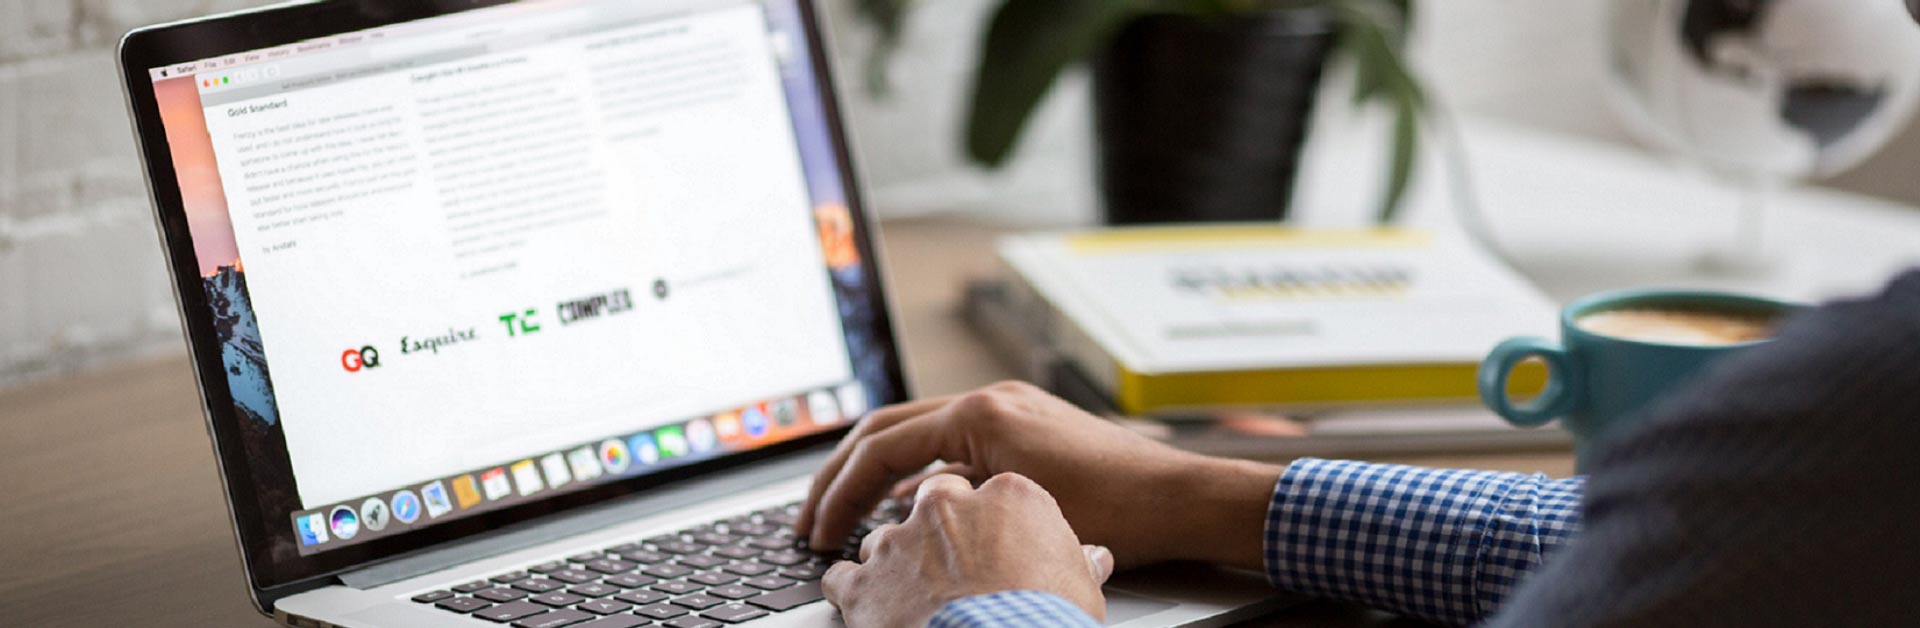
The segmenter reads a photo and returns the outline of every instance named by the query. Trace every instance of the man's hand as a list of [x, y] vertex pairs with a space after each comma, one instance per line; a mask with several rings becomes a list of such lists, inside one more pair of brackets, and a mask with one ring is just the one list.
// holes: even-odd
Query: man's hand
[[935, 475], [919, 485], [911, 514], [904, 523], [881, 526], [866, 536], [859, 551], [860, 561], [836, 563], [822, 578], [826, 599], [840, 610], [849, 627], [924, 625], [939, 610], [954, 599], [1017, 589], [1059, 594], [1097, 619], [1104, 617], [1105, 603], [1100, 587], [1113, 570], [1112, 556], [1101, 548], [1081, 545], [1050, 495], [1033, 481], [1013, 473], [994, 476], [975, 490], [968, 480], [954, 475]]
[[1017, 473], [1032, 479], [1052, 495], [1082, 542], [1109, 547], [1121, 565], [1135, 565], [1168, 560], [1200, 560], [1257, 568], [1261, 565], [1265, 514], [1281, 467], [1210, 458], [1174, 449], [1091, 415], [1026, 383], [1004, 383], [958, 396], [918, 401], [876, 410], [857, 425], [817, 475], [795, 528], [817, 550], [839, 549], [857, 522], [890, 493], [911, 493], [935, 460], [949, 463], [936, 471], [961, 475], [976, 483], [1001, 473]]

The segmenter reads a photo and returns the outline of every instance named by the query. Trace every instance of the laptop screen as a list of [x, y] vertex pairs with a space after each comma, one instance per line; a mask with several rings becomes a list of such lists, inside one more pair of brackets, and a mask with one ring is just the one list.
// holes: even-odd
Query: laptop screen
[[555, 1], [491, 7], [149, 69], [248, 462], [278, 552], [309, 556], [829, 430], [893, 395], [854, 226], [799, 11], [783, 0]]

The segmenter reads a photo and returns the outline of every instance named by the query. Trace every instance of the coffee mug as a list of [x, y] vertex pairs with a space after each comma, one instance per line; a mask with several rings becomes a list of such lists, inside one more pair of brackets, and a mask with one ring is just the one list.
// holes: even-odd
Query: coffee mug
[[[1798, 306], [1765, 298], [1724, 293], [1668, 290], [1640, 290], [1604, 293], [1583, 298], [1564, 308], [1560, 317], [1561, 343], [1537, 337], [1512, 338], [1496, 346], [1480, 366], [1477, 380], [1480, 397], [1489, 408], [1513, 424], [1524, 427], [1538, 426], [1556, 419], [1574, 436], [1577, 469], [1585, 469], [1596, 441], [1637, 421], [1649, 404], [1689, 379], [1710, 363], [1769, 341], [1771, 337], [1748, 341], [1713, 344], [1683, 344], [1597, 333], [1580, 325], [1582, 318], [1605, 312], [1642, 311], [1777, 321]], [[1549, 366], [1548, 382], [1538, 397], [1526, 405], [1516, 405], [1507, 395], [1506, 383], [1514, 368], [1529, 358], [1539, 358]]]

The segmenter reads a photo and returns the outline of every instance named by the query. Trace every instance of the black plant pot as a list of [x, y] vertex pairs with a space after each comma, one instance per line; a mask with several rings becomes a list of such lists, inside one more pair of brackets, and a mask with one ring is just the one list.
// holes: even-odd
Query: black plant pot
[[1124, 26], [1108, 49], [1094, 59], [1093, 91], [1098, 140], [1098, 173], [1109, 224], [1209, 221], [1274, 221], [1286, 217], [1298, 162], [1323, 68], [1334, 41], [1334, 23], [1324, 11], [1299, 9], [1221, 16], [1150, 15]]

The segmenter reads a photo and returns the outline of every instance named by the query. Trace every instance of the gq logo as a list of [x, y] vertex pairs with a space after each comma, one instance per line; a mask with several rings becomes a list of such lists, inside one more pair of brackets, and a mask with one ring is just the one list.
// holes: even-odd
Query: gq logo
[[371, 369], [380, 367], [380, 359], [378, 350], [373, 346], [369, 345], [358, 349], [349, 349], [343, 352], [340, 358], [341, 364], [347, 372], [352, 373], [360, 372], [364, 369]]

